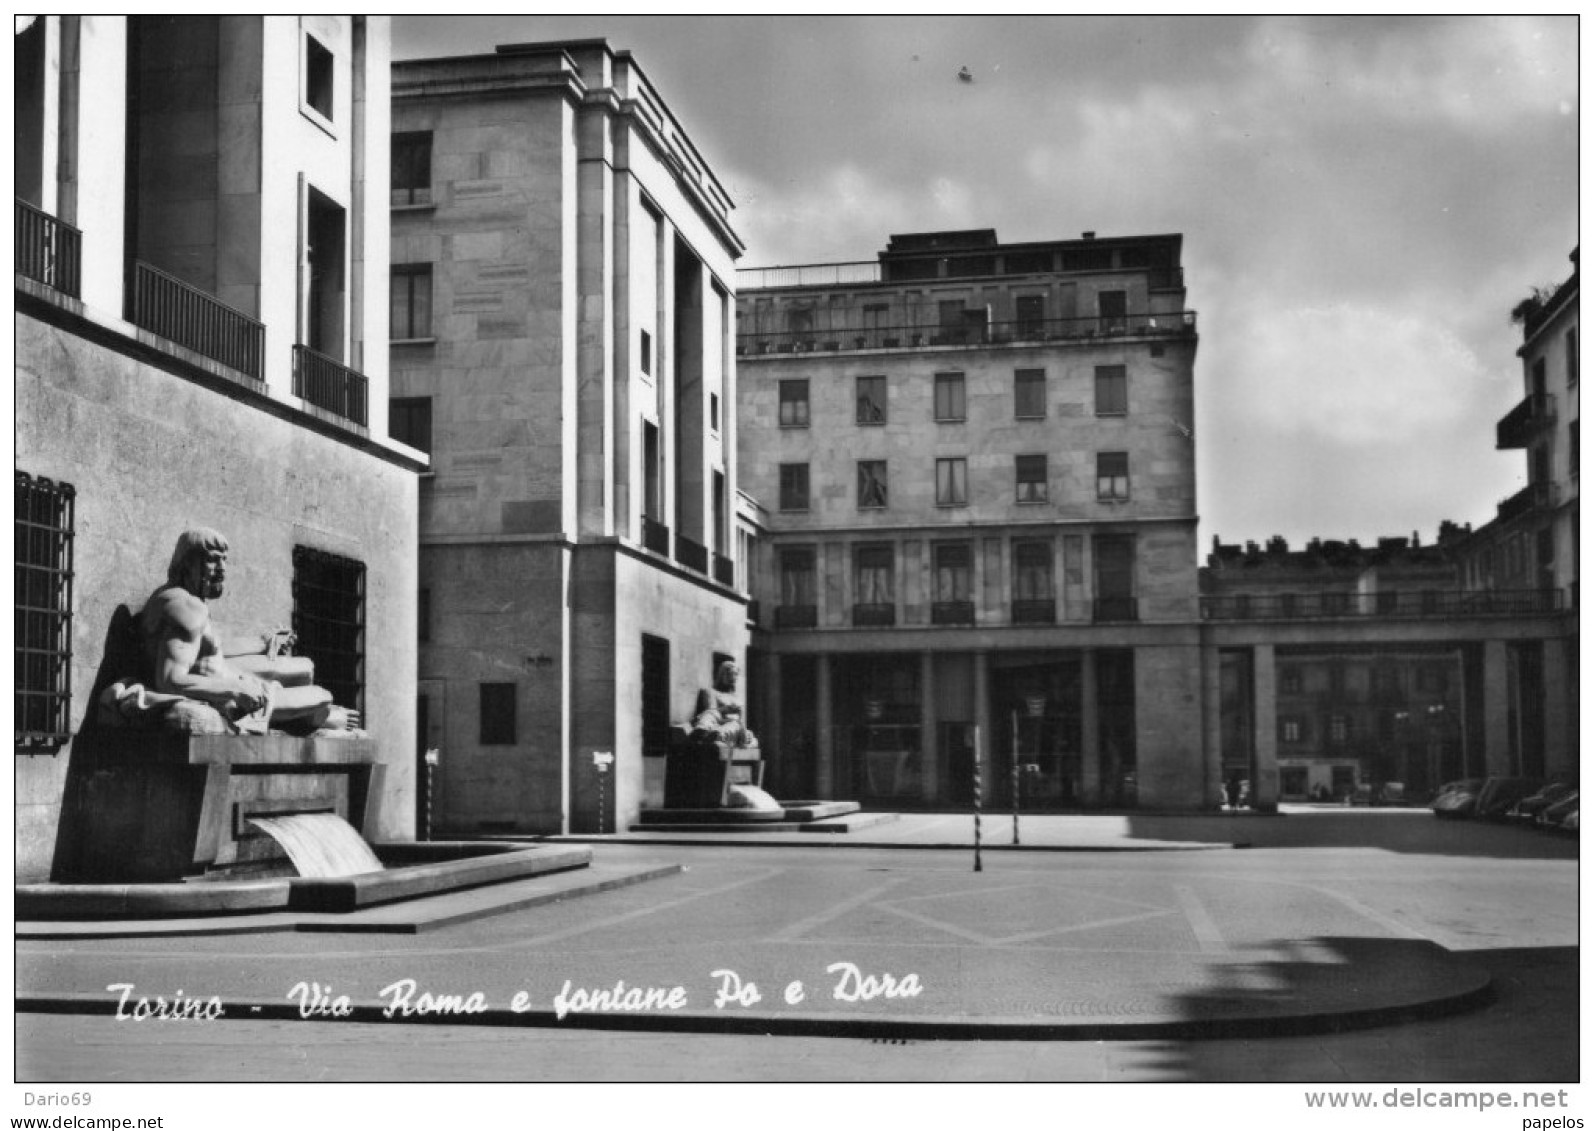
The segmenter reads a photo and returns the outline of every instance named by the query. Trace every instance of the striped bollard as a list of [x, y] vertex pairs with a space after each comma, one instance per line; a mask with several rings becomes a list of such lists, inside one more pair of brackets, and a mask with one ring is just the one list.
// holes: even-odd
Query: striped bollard
[[983, 872], [981, 853], [981, 780], [982, 776], [981, 753], [978, 731], [976, 731], [973, 764], [974, 768], [973, 787], [974, 829], [974, 872]]

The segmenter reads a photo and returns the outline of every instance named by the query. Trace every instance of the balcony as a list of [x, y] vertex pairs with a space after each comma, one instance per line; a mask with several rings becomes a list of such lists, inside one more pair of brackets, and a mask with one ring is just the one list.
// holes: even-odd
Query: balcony
[[804, 629], [817, 627], [817, 607], [813, 605], [780, 605], [775, 608], [774, 624], [777, 629]]
[[1196, 336], [1197, 315], [1195, 311], [1060, 319], [1033, 319], [949, 326], [932, 323], [884, 326], [847, 326], [780, 332], [756, 331], [737, 334], [737, 356], [751, 357], [790, 353], [919, 349], [940, 347], [1020, 345], [1051, 342], [1084, 342], [1139, 337], [1176, 338]]
[[[265, 327], [262, 323], [220, 302], [216, 298], [148, 264], [135, 261], [129, 305], [129, 322], [258, 381], [264, 380]], [[361, 412], [363, 424], [364, 404], [362, 391]]]
[[15, 210], [15, 269], [17, 273], [73, 298], [81, 298], [81, 234], [79, 230], [18, 199]]
[[872, 603], [854, 604], [852, 618], [854, 627], [893, 627], [896, 622], [896, 609], [894, 604]]
[[1538, 392], [1530, 394], [1502, 418], [1497, 425], [1497, 449], [1502, 450], [1525, 448], [1536, 434], [1555, 419], [1554, 399], [1550, 394]]
[[670, 553], [671, 539], [671, 532], [668, 526], [650, 517], [642, 516], [642, 543], [645, 548], [655, 553], [668, 557]]
[[705, 546], [677, 532], [675, 540], [675, 559], [679, 564], [700, 574], [707, 574], [709, 568], [708, 551]]
[[1097, 623], [1124, 622], [1133, 622], [1138, 620], [1138, 607], [1136, 597], [1101, 597], [1093, 601], [1093, 620]]
[[1202, 596], [1201, 611], [1204, 620], [1307, 620], [1353, 618], [1425, 618], [1442, 619], [1469, 616], [1515, 616], [1551, 613], [1562, 608], [1562, 594], [1556, 590], [1544, 590], [1414, 591], [1387, 591], [1376, 593], [1324, 593], [1313, 600], [1310, 595], [1286, 594]]
[[975, 625], [975, 607], [972, 601], [961, 600], [957, 601], [936, 601], [931, 604], [931, 624], [936, 625]]
[[1546, 482], [1530, 484], [1497, 505], [1497, 518], [1501, 521], [1506, 521], [1537, 510], [1546, 510], [1556, 506], [1556, 493], [1554, 484]]
[[1010, 613], [1012, 624], [1054, 624], [1056, 620], [1054, 599], [1025, 599], [1012, 601]]
[[303, 345], [295, 345], [294, 350], [293, 393], [315, 406], [361, 426], [367, 424], [367, 380], [364, 375]]
[[728, 587], [735, 587], [735, 564], [733, 559], [728, 556], [716, 552], [713, 556], [713, 571], [712, 575], [715, 581]]

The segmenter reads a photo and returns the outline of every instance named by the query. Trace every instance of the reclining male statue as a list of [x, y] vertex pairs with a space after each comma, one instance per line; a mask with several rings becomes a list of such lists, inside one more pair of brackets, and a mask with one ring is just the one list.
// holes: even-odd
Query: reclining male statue
[[[740, 669], [733, 661], [725, 660], [716, 667], [713, 687], [699, 690], [690, 729], [690, 741], [722, 749], [727, 757], [735, 757], [734, 752], [742, 752], [735, 761], [756, 763], [760, 754], [758, 740], [745, 723], [741, 702], [735, 694]], [[724, 807], [775, 813], [783, 812], [780, 804], [760, 787], [750, 782], [728, 782], [725, 787]]]
[[313, 662], [308, 658], [282, 654], [293, 645], [293, 635], [285, 629], [247, 637], [221, 637], [212, 621], [207, 602], [223, 595], [229, 544], [221, 534], [205, 527], [185, 531], [177, 541], [165, 585], [155, 591], [135, 620], [147, 686], [132, 677], [117, 682], [102, 695], [101, 705], [127, 720], [158, 720], [162, 726], [192, 733], [264, 733], [272, 727], [296, 733], [355, 731], [361, 723], [358, 712], [336, 705], [330, 692], [313, 684]]

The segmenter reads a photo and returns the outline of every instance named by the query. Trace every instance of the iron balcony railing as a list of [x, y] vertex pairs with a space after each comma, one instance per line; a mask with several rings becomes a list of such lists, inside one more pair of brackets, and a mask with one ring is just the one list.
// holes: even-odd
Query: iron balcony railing
[[314, 405], [363, 427], [367, 422], [367, 380], [364, 375], [303, 345], [295, 345], [294, 351], [293, 393]]
[[1138, 621], [1137, 599], [1133, 597], [1100, 597], [1093, 601], [1093, 621], [1098, 622], [1115, 622]]
[[817, 627], [817, 607], [813, 605], [776, 605], [774, 622], [777, 629], [800, 629]]
[[735, 564], [733, 559], [725, 555], [715, 552], [712, 560], [713, 570], [712, 575], [715, 581], [728, 587], [735, 587]]
[[1536, 392], [1528, 395], [1497, 423], [1497, 450], [1525, 448], [1538, 431], [1555, 419], [1554, 397], [1548, 393]]
[[1301, 620], [1388, 617], [1413, 618], [1452, 618], [1460, 616], [1515, 616], [1552, 613], [1563, 607], [1559, 590], [1548, 590], [1408, 591], [1369, 593], [1284, 594], [1203, 596], [1200, 601], [1203, 620]]
[[17, 200], [15, 212], [15, 272], [73, 298], [81, 298], [81, 231], [22, 200]]
[[667, 557], [670, 553], [671, 539], [671, 531], [667, 525], [647, 516], [642, 517], [642, 543], [646, 549]]
[[141, 261], [134, 264], [129, 320], [144, 329], [260, 381], [264, 376], [265, 327], [262, 323], [220, 302], [213, 296]]
[[827, 329], [741, 332], [737, 336], [737, 354], [743, 356], [850, 350], [895, 350], [955, 346], [1008, 345], [1132, 337], [1182, 337], [1195, 335], [1197, 318], [1195, 310], [1169, 313], [1058, 319], [1030, 319], [948, 326], [922, 324], [862, 327], [846, 326]]
[[931, 607], [931, 623], [935, 625], [975, 625], [975, 607], [973, 601], [961, 600], [959, 601], [934, 601]]
[[1055, 601], [1051, 599], [1017, 599], [1012, 601], [1010, 615], [1013, 624], [1055, 624]]
[[736, 275], [738, 290], [807, 286], [832, 286], [865, 283], [878, 283], [881, 277], [879, 261], [872, 260], [822, 264], [796, 265], [738, 269]]
[[701, 574], [708, 574], [708, 549], [701, 544], [677, 532], [675, 540], [675, 560], [680, 564]]
[[860, 603], [853, 606], [853, 623], [855, 627], [890, 627], [896, 623], [896, 609], [894, 604], [876, 603]]
[[1529, 485], [1497, 504], [1497, 518], [1502, 521], [1512, 519], [1535, 510], [1550, 509], [1556, 505], [1557, 495], [1554, 484], [1548, 482], [1530, 483]]
[[[1020, 257], [1003, 256], [999, 265], [994, 257], [942, 255], [928, 258], [892, 261], [889, 278], [884, 274], [879, 260], [763, 267], [738, 269], [736, 273], [738, 291], [804, 287], [823, 287], [879, 283], [883, 281], [906, 283], [929, 279], [1005, 277], [1059, 273], [1054, 261], [1038, 267]], [[1118, 273], [1145, 273], [1150, 290], [1178, 290], [1184, 287], [1184, 268], [1141, 268], [1124, 267], [1115, 269]]]

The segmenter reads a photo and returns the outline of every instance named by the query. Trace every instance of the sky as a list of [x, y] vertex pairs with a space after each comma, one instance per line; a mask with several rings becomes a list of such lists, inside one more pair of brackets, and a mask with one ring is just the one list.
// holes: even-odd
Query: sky
[[1578, 73], [1575, 17], [645, 17], [596, 14], [579, 16], [395, 17], [395, 59], [489, 52], [496, 44], [596, 37], [633, 54], [734, 200], [733, 224], [748, 247], [739, 267], [874, 259], [892, 233], [992, 227], [1003, 242], [1182, 232], [1188, 307], [1198, 312], [1196, 444], [1201, 544], [1268, 539], [1434, 537], [1441, 519], [1481, 525], [1526, 479], [1526, 453], [1494, 450], [1495, 423], [1525, 395], [1510, 310], [1533, 289], [1565, 280], [1578, 238]]

